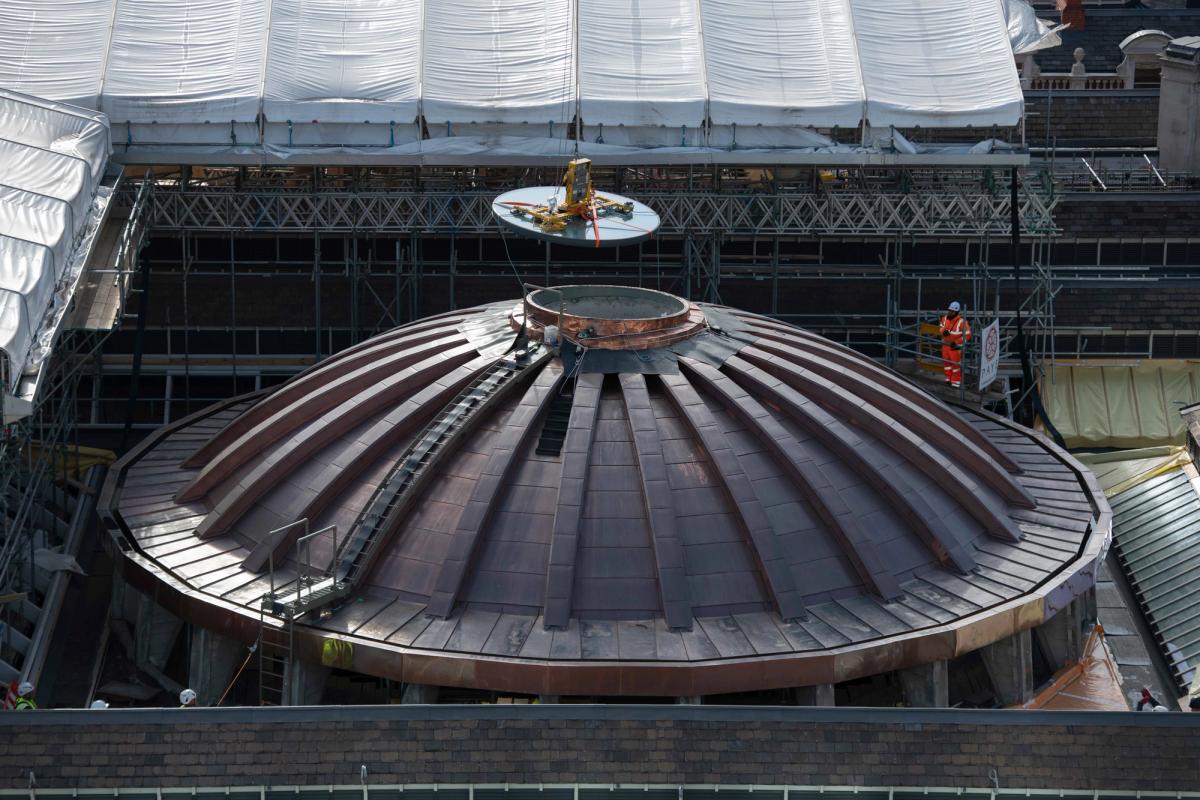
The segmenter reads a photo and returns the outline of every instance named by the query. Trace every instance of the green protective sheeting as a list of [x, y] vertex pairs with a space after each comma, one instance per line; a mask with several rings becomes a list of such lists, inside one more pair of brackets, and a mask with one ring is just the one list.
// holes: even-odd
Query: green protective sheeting
[[1131, 365], [1058, 365], [1043, 378], [1041, 385], [1042, 400], [1052, 420], [1069, 448], [1136, 448], [1184, 444], [1186, 427], [1180, 412], [1181, 407], [1200, 401], [1200, 362], [1189, 361], [1147, 362]]

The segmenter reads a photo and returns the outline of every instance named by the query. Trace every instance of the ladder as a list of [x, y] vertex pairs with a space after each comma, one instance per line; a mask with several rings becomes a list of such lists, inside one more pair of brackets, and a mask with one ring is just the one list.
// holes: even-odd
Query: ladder
[[[259, 705], [293, 705], [292, 678], [295, 619], [312, 608], [324, 605], [344, 595], [347, 589], [334, 579], [334, 565], [339, 543], [336, 525], [310, 532], [308, 519], [304, 518], [271, 531], [267, 537], [272, 543], [272, 554], [269, 559], [269, 591], [263, 595], [259, 604], [260, 620], [259, 633], [256, 645], [259, 669]], [[302, 532], [295, 542], [292, 563], [296, 571], [295, 579], [278, 584], [273, 544], [276, 539], [294, 528], [301, 528]], [[314, 540], [332, 536], [330, 564], [314, 567], [310, 548]], [[282, 626], [270, 624], [269, 620], [281, 619]]]
[[282, 628], [268, 624], [268, 606], [264, 603], [260, 608], [260, 623], [259, 634], [256, 646], [258, 657], [259, 679], [259, 706], [278, 706], [293, 705], [289, 690], [292, 668], [292, 654], [294, 639], [294, 616], [286, 614]]

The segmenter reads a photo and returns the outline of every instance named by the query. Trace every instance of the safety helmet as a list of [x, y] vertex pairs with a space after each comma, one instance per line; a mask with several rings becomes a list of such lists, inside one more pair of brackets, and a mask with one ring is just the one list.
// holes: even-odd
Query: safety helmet
[[197, 695], [195, 691], [189, 688], [186, 688], [180, 692], [179, 699], [182, 705], [190, 705], [197, 701]]
[[34, 687], [32, 683], [27, 681], [20, 683], [17, 690], [18, 696], [24, 697], [33, 693]]
[[951, 311], [957, 312], [961, 311], [961, 305], [959, 301], [952, 301], [947, 308]]
[[101, 699], [96, 699], [90, 704], [90, 709], [97, 710], [109, 709], [109, 704], [105, 701]]

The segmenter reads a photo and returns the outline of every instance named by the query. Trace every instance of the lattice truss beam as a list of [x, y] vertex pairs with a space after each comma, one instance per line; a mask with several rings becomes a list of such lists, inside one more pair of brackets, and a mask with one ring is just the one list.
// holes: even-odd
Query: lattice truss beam
[[[916, 236], [1007, 236], [1009, 232], [1009, 201], [1006, 193], [921, 190], [907, 193], [721, 194], [710, 192], [662, 192], [638, 194], [638, 199], [653, 207], [662, 217], [661, 235], [702, 234]], [[198, 191], [158, 191], [154, 197], [156, 230], [303, 231], [468, 234], [499, 233], [490, 208], [495, 192], [279, 193], [249, 192], [230, 188]], [[1055, 231], [1051, 210], [1056, 202], [1033, 192], [1021, 195], [1021, 219], [1026, 234], [1045, 235]]]

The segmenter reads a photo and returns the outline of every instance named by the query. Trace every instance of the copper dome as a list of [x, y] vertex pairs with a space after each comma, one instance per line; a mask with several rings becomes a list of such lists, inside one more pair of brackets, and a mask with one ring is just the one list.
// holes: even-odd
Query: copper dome
[[[454, 312], [397, 328], [324, 361], [275, 390], [222, 403], [162, 431], [124, 458], [110, 480], [106, 499], [112, 521], [149, 580], [170, 583], [193, 614], [240, 631], [264, 592], [268, 562], [288, 568], [294, 538], [265, 534], [299, 518], [341, 531], [341, 552], [318, 551], [316, 561], [343, 560], [359, 540], [350, 596], [324, 619], [300, 620], [313, 641], [333, 635], [356, 644], [355, 669], [412, 681], [553, 693], [693, 694], [823, 682], [954, 655], [1040, 622], [1089, 585], [1107, 524], [1103, 500], [1070, 458], [1036, 434], [982, 412], [952, 407], [850, 349], [768, 318], [619, 286], [537, 290], [524, 300]], [[558, 327], [562, 350], [541, 343], [547, 326]], [[618, 662], [611, 676], [594, 669]]]

